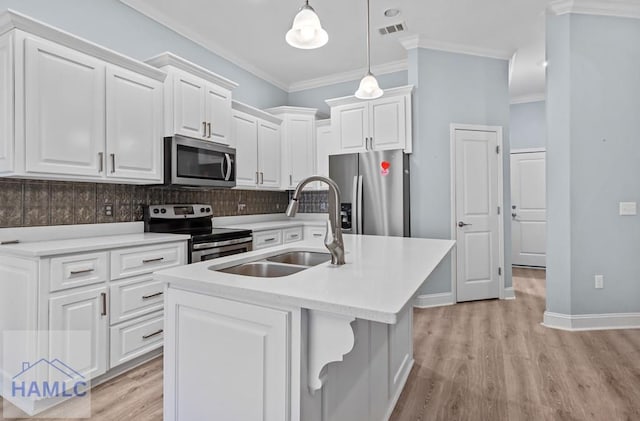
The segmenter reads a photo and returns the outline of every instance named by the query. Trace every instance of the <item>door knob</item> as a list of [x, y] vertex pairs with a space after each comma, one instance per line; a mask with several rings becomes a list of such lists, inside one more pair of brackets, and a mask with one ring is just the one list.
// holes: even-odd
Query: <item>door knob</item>
[[462, 222], [464, 221], [460, 221], [459, 223], [458, 221], [458, 227], [459, 227], [463, 228], [462, 227], [471, 225], [473, 224], [469, 224]]

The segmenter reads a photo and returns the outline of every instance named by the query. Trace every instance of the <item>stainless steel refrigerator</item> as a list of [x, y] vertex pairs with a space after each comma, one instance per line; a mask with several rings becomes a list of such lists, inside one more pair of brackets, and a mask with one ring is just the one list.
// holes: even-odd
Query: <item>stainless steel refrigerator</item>
[[409, 165], [408, 156], [401, 150], [391, 150], [387, 151], [376, 151], [354, 154], [329, 156], [329, 163], [330, 178], [338, 184], [341, 194], [341, 215], [343, 232], [349, 234], [357, 234], [410, 237], [409, 197]]

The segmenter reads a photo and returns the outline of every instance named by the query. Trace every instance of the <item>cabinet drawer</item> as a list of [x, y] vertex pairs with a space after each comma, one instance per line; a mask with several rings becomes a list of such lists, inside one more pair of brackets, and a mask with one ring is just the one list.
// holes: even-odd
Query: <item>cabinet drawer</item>
[[285, 229], [283, 231], [284, 243], [288, 243], [297, 241], [301, 241], [303, 238], [303, 228], [301, 227], [295, 227], [291, 228]]
[[159, 312], [146, 317], [121, 324], [121, 325], [110, 328], [110, 367], [112, 368], [160, 347], [163, 345], [164, 329], [164, 319], [163, 312]]
[[326, 232], [326, 228], [324, 227], [306, 227], [305, 230], [304, 236], [306, 240], [322, 240], [325, 238]]
[[108, 277], [108, 271], [107, 267], [108, 257], [108, 252], [100, 252], [96, 253], [82, 254], [52, 258], [50, 266], [50, 291], [57, 291], [106, 281]]
[[283, 241], [282, 238], [282, 230], [272, 230], [270, 231], [254, 232], [253, 236], [254, 240], [253, 245], [254, 250], [274, 246], [281, 245]]
[[185, 264], [186, 247], [184, 242], [151, 246], [147, 246], [116, 250], [111, 252], [111, 273], [112, 279], [120, 279], [126, 277], [151, 273], [164, 268]]
[[164, 286], [162, 282], [154, 280], [151, 275], [146, 275], [115, 283], [110, 286], [110, 318], [111, 324], [114, 324], [163, 309], [164, 293]]

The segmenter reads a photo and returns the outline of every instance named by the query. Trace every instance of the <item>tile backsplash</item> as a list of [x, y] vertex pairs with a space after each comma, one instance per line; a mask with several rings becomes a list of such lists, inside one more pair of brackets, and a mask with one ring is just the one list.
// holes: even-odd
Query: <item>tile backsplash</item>
[[[124, 222], [138, 221], [142, 219], [142, 204], [203, 203], [213, 205], [214, 216], [231, 216], [257, 214], [284, 213], [289, 197], [287, 192], [259, 191], [220, 189], [179, 189], [160, 186], [141, 186], [114, 184], [66, 182], [60, 181], [42, 181], [0, 178], [0, 227], [40, 226]], [[107, 217], [105, 209], [108, 204], [112, 206], [112, 215]]]
[[[299, 202], [299, 213], [328, 213], [328, 191], [307, 191], [302, 193]], [[290, 200], [294, 192], [290, 192], [289, 196], [289, 200]]]

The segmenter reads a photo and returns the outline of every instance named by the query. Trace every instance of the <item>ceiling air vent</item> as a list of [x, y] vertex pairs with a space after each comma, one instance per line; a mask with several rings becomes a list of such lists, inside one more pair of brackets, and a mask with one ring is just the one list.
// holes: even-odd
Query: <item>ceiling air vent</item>
[[401, 22], [396, 24], [380, 28], [379, 29], [379, 33], [382, 35], [389, 35], [406, 31], [407, 27], [405, 22]]

